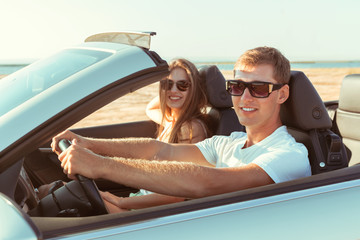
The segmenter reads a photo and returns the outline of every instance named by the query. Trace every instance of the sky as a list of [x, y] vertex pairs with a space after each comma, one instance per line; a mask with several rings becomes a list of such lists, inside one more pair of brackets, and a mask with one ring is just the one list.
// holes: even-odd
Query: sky
[[163, 59], [170, 60], [177, 57], [183, 57], [193, 61], [235, 61], [245, 50], [260, 46], [270, 46], [278, 48], [290, 61], [360, 61], [360, 0], [223, 0], [219, 1], [209, 0], [184, 0], [180, 1], [162, 0], [18, 0], [0, 0], [0, 62], [7, 62], [25, 59], [36, 59], [45, 57], [64, 48], [81, 43], [89, 36], [97, 33], [123, 31], [153, 31], [158, 34], [152, 38], [151, 49], [157, 52]]

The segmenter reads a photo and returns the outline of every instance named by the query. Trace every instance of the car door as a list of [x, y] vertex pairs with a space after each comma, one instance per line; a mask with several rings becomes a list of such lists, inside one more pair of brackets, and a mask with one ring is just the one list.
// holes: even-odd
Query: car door
[[275, 184], [224, 194], [162, 206], [123, 213], [106, 215], [89, 218], [52, 219], [50, 225], [46, 218], [31, 218], [46, 238], [63, 236], [69, 239], [141, 239], [145, 238], [170, 239], [287, 239], [355, 239], [360, 237], [360, 232], [357, 226], [360, 214], [360, 209], [357, 204], [360, 194], [359, 166], [355, 166], [291, 181]]

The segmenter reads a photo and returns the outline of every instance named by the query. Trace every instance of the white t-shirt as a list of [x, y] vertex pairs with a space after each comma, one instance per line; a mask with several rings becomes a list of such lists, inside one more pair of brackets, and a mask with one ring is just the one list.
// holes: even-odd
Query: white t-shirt
[[208, 162], [218, 167], [232, 167], [243, 166], [252, 163], [256, 164], [264, 170], [273, 180], [276, 183], [287, 181], [311, 175], [311, 169], [308, 158], [308, 153], [306, 148], [302, 143], [297, 143], [293, 137], [288, 133], [285, 126], [281, 126], [269, 136], [253, 146], [243, 149], [242, 150], [248, 135], [244, 132], [234, 132], [229, 136], [214, 136], [196, 144]]

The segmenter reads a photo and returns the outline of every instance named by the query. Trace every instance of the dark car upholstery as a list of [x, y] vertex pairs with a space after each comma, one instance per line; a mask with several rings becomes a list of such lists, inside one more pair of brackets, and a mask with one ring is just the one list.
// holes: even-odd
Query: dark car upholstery
[[360, 74], [353, 74], [345, 77], [343, 80], [340, 92], [339, 105], [336, 114], [336, 121], [338, 129], [343, 139], [343, 141], [346, 146], [350, 151], [349, 158], [350, 160], [349, 165], [359, 164], [360, 160], [360, 133], [359, 129], [360, 123], [360, 99], [359, 95], [360, 83]]
[[283, 104], [280, 112], [282, 121], [288, 128], [289, 133], [299, 142], [303, 143], [307, 147], [313, 174], [324, 172], [348, 166], [348, 161], [346, 151], [341, 139], [338, 135], [331, 131], [332, 123], [331, 119], [323, 102], [312, 84], [303, 72], [297, 71], [292, 71], [289, 84], [290, 88], [290, 95], [288, 100]]
[[231, 97], [226, 90], [225, 85], [225, 79], [219, 69], [214, 65], [205, 65], [207, 66], [202, 66], [199, 70], [201, 78], [205, 81], [208, 100], [212, 108], [209, 113], [215, 120], [213, 126], [210, 127], [212, 131], [215, 135], [230, 135], [234, 131], [245, 131], [245, 127], [240, 124], [238, 119], [232, 107], [233, 106], [232, 102]]
[[[345, 148], [340, 137], [331, 131], [332, 122], [320, 97], [310, 81], [303, 72], [297, 71], [292, 71], [289, 84], [290, 88], [290, 97], [283, 105], [281, 109], [281, 117], [282, 121], [288, 128], [289, 133], [299, 142], [303, 143], [307, 147], [313, 174], [329, 171], [347, 166], [348, 164]], [[199, 69], [201, 77], [206, 81], [208, 98], [212, 108], [209, 112], [218, 120], [214, 132], [219, 135], [228, 135], [234, 131], [245, 131], [245, 127], [240, 124], [238, 119], [232, 106], [231, 96], [226, 91], [224, 77], [216, 66], [203, 66]]]

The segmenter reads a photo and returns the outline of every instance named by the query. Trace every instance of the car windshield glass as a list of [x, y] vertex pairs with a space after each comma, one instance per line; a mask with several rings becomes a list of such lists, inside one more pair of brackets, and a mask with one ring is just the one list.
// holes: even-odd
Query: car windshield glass
[[37, 62], [11, 75], [0, 80], [0, 116], [4, 115], [12, 109], [18, 106], [66, 78], [111, 55], [113, 53], [84, 49], [67, 49], [49, 58]]

